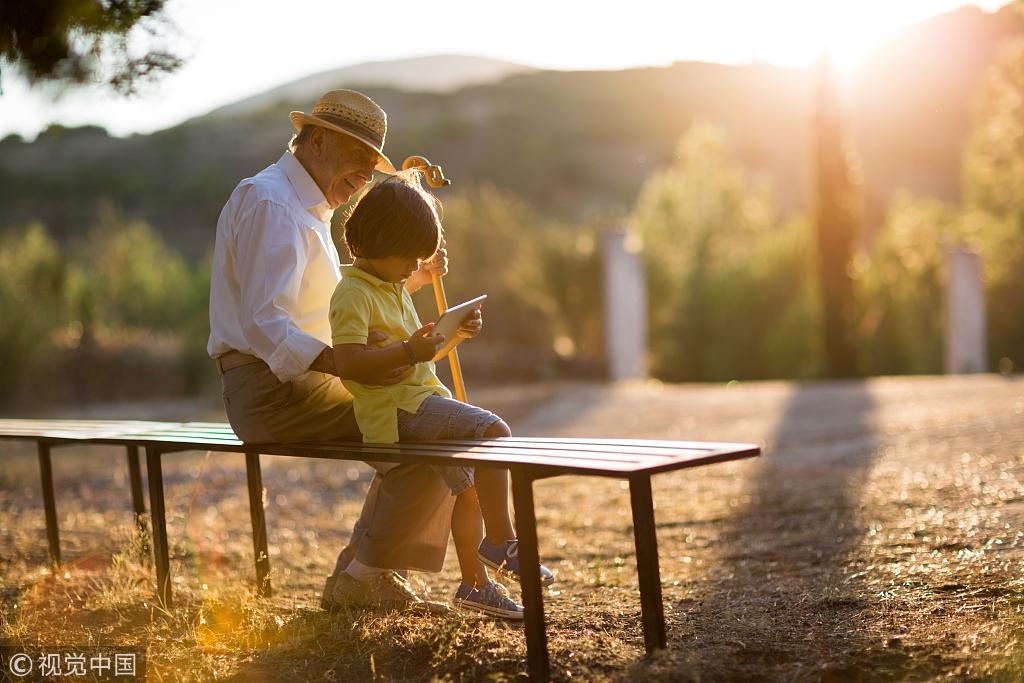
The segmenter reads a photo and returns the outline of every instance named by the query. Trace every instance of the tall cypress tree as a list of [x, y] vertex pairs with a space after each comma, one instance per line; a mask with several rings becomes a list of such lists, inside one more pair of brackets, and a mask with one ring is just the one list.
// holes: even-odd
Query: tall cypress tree
[[821, 296], [823, 345], [826, 375], [832, 377], [851, 377], [857, 375], [858, 365], [852, 331], [854, 312], [854, 288], [849, 268], [860, 219], [858, 183], [854, 180], [850, 154], [844, 138], [841, 107], [834, 68], [826, 54], [819, 61], [815, 120], [816, 128], [815, 148], [817, 257]]

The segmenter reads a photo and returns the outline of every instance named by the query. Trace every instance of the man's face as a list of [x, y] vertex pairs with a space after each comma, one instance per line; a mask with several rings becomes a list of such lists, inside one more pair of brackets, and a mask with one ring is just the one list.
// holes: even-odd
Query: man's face
[[320, 128], [313, 141], [313, 148], [319, 162], [316, 180], [332, 209], [336, 209], [345, 203], [360, 189], [372, 179], [372, 172], [379, 156], [367, 146], [346, 135]]

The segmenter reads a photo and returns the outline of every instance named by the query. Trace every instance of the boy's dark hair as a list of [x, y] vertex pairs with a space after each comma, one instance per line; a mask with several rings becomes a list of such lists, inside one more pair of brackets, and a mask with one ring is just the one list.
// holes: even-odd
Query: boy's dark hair
[[411, 170], [400, 172], [376, 184], [360, 199], [345, 225], [345, 240], [352, 257], [381, 258], [392, 256], [413, 257], [426, 260], [436, 252], [441, 238], [440, 218], [441, 214], [441, 203], [420, 186], [418, 173]]

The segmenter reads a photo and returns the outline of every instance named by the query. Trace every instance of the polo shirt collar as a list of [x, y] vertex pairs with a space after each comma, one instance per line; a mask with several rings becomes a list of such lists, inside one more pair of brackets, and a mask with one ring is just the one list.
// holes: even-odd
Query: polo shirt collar
[[360, 279], [372, 285], [386, 289], [391, 293], [396, 292], [396, 285], [401, 286], [401, 283], [395, 283], [387, 282], [353, 265], [342, 265], [341, 270], [344, 277], [351, 277]]
[[283, 170], [296, 192], [303, 207], [324, 224], [330, 222], [333, 212], [320, 188], [291, 151], [286, 151], [276, 164]]

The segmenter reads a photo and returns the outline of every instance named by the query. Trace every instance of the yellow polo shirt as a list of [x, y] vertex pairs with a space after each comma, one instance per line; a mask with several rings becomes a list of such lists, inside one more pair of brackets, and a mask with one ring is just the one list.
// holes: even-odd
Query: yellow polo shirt
[[[388, 283], [354, 266], [341, 266], [342, 278], [331, 299], [329, 314], [333, 345], [350, 344], [366, 344], [369, 330], [384, 331], [388, 335], [387, 344], [403, 341], [421, 326], [410, 295], [400, 283]], [[415, 413], [424, 399], [433, 393], [449, 398], [451, 394], [435, 375], [433, 362], [417, 364], [408, 378], [400, 384], [388, 386], [371, 386], [348, 380], [342, 380], [344, 385], [354, 396], [354, 415], [366, 443], [394, 443], [398, 442], [397, 409]]]

